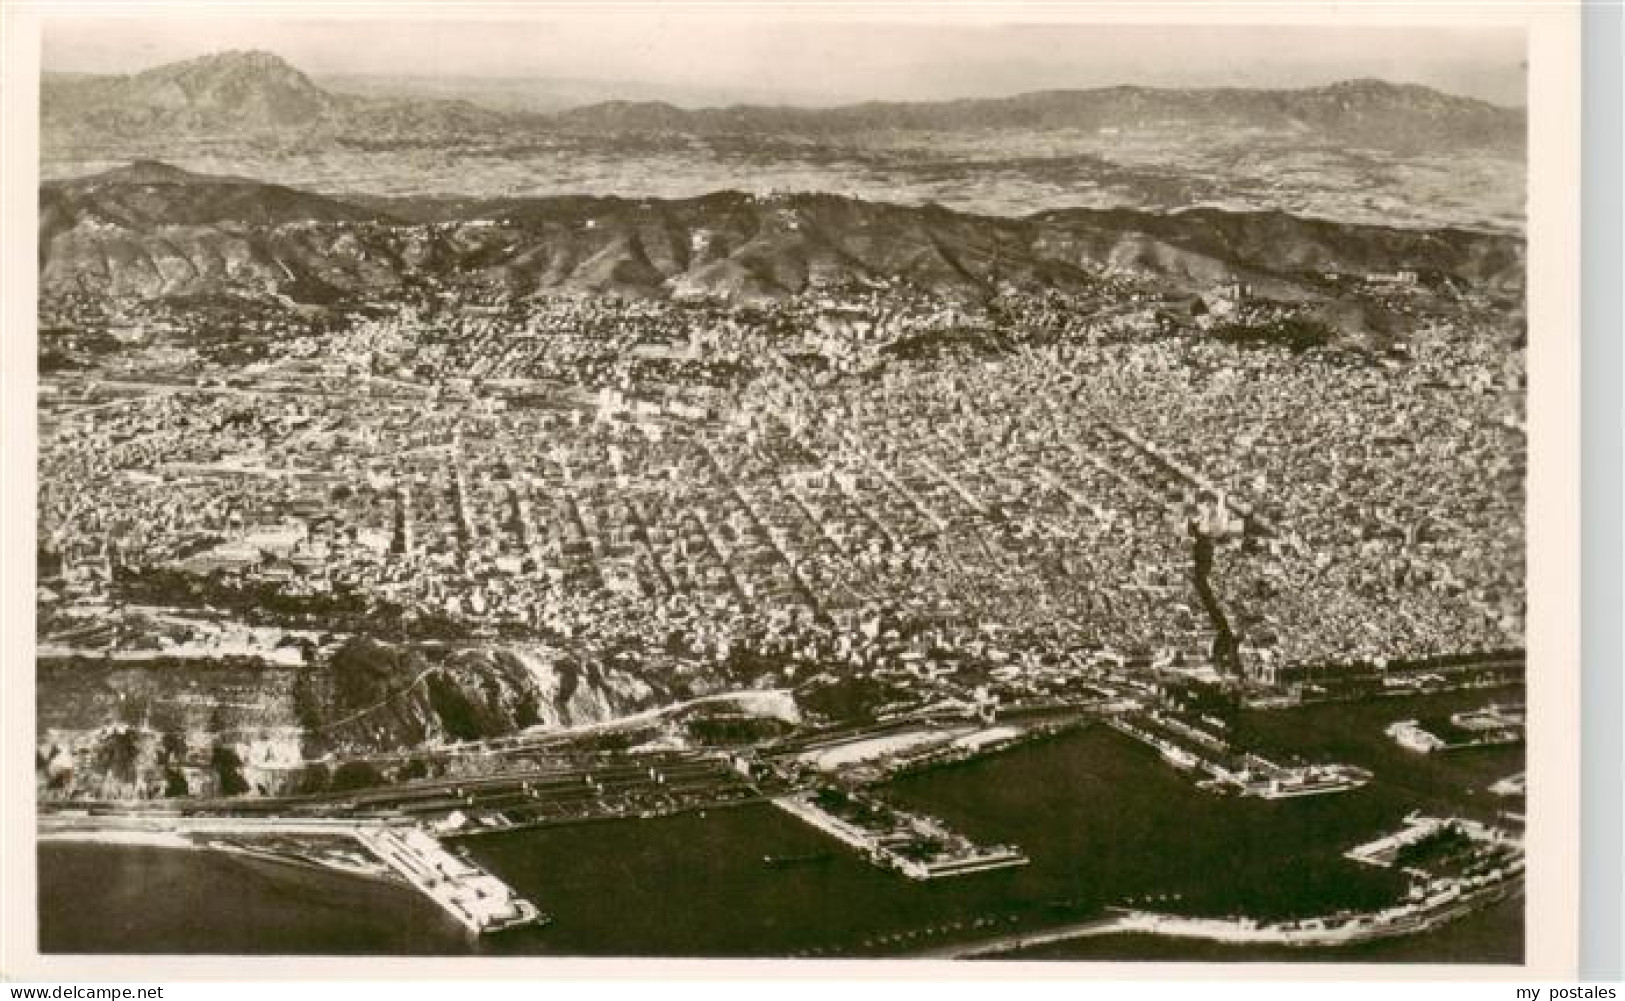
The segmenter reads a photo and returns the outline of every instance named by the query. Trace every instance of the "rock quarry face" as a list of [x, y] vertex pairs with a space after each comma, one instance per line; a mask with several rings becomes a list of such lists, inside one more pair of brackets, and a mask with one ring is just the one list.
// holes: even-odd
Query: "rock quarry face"
[[660, 691], [647, 681], [626, 669], [593, 665], [581, 666], [561, 659], [556, 652], [530, 647], [513, 647], [491, 654], [496, 658], [510, 659], [525, 669], [535, 695], [538, 719], [534, 725], [556, 727], [600, 723], [652, 707], [660, 702]]
[[672, 702], [673, 694], [625, 667], [578, 663], [559, 651], [533, 646], [464, 649], [453, 652], [352, 640], [309, 667], [294, 668], [243, 659], [237, 663], [163, 662], [109, 664], [84, 658], [40, 664], [40, 743], [36, 750], [36, 781], [43, 796], [119, 799], [246, 794], [274, 795], [308, 791], [320, 759], [330, 751], [357, 753], [405, 751], [431, 744], [503, 736], [531, 728], [574, 727], [612, 720]]

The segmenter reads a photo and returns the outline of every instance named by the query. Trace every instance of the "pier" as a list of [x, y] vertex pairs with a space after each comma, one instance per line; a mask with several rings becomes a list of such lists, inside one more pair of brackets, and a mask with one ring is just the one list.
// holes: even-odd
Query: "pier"
[[[776, 807], [856, 850], [877, 865], [896, 870], [908, 878], [921, 881], [1026, 865], [1031, 861], [1018, 849], [1011, 846], [979, 846], [952, 832], [934, 820], [898, 811], [845, 793], [825, 789], [820, 793], [802, 792], [771, 799]], [[839, 816], [832, 802], [844, 807]]]
[[1344, 857], [1360, 863], [1383, 868], [1393, 867], [1406, 851], [1448, 835], [1453, 835], [1467, 842], [1488, 848], [1504, 847], [1520, 858], [1521, 854], [1517, 839], [1499, 830], [1469, 819], [1458, 817], [1439, 818], [1426, 816], [1414, 812], [1404, 818], [1404, 826], [1395, 832], [1353, 848], [1344, 853]]
[[1109, 718], [1109, 727], [1156, 750], [1166, 762], [1180, 770], [1208, 775], [1198, 786], [1217, 792], [1273, 800], [1346, 792], [1366, 786], [1371, 778], [1370, 773], [1356, 767], [1340, 764], [1285, 766], [1253, 753], [1233, 755], [1226, 743], [1176, 720], [1150, 713], [1137, 721], [1121, 715]]
[[544, 923], [548, 920], [534, 905], [517, 894], [503, 882], [447, 848], [419, 827], [359, 827], [354, 833], [360, 843], [472, 932], [476, 934], [486, 934], [523, 926]]
[[[477, 935], [528, 925], [547, 923], [549, 919], [507, 885], [446, 846], [427, 831], [415, 825], [393, 825], [366, 818], [272, 817], [189, 817], [163, 813], [96, 816], [74, 812], [43, 814], [37, 823], [41, 838], [218, 849], [280, 861], [313, 864], [302, 855], [275, 848], [255, 848], [252, 841], [245, 843], [194, 840], [226, 838], [304, 838], [352, 840]], [[363, 869], [326, 860], [314, 864], [356, 873]]]

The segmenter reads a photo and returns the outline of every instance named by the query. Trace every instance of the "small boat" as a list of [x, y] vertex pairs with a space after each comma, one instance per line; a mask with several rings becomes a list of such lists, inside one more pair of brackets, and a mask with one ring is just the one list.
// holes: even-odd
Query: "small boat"
[[774, 868], [780, 868], [822, 862], [829, 860], [831, 856], [829, 852], [815, 852], [797, 855], [763, 855], [762, 860], [764, 865]]

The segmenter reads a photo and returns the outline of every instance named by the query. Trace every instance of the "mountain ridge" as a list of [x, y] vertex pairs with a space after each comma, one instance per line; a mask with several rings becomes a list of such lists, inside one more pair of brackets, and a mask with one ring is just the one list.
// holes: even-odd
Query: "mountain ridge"
[[1166, 214], [1127, 209], [1062, 209], [1018, 217], [975, 215], [934, 205], [910, 206], [821, 193], [773, 196], [728, 192], [671, 200], [589, 196], [460, 200], [350, 200], [247, 179], [202, 175], [148, 162], [74, 180], [42, 183], [39, 243], [42, 289], [147, 296], [240, 290], [297, 293], [315, 300], [386, 293], [426, 274], [445, 284], [524, 295], [560, 291], [656, 298], [698, 293], [742, 300], [782, 298], [822, 285], [892, 279], [955, 296], [986, 297], [1002, 286], [1060, 290], [1086, 287], [1108, 271], [1153, 277], [1176, 289], [1240, 280], [1284, 296], [1311, 295], [1306, 274], [1412, 269], [1470, 282], [1522, 283], [1523, 240], [1498, 234], [1453, 228], [1414, 230], [1299, 218], [1283, 212], [1242, 213], [1199, 207]]
[[42, 82], [42, 125], [54, 132], [124, 134], [137, 130], [197, 134], [211, 130], [261, 135], [284, 129], [334, 135], [357, 130], [395, 136], [489, 134], [516, 129], [536, 134], [611, 136], [624, 134], [765, 135], [825, 138], [880, 132], [1118, 129], [1160, 124], [1238, 127], [1313, 134], [1341, 142], [1393, 147], [1447, 149], [1466, 145], [1517, 152], [1525, 144], [1526, 112], [1415, 85], [1365, 78], [1300, 89], [1111, 87], [1045, 90], [1005, 96], [919, 102], [871, 101], [825, 107], [749, 104], [687, 109], [663, 101], [603, 101], [549, 113], [492, 110], [460, 99], [368, 96], [330, 92], [274, 53], [252, 50], [215, 53], [122, 76], [45, 76]]
[[395, 99], [331, 93], [276, 54], [262, 50], [232, 50], [164, 64], [125, 76], [77, 76], [62, 80], [45, 73], [41, 82], [41, 132], [117, 135], [152, 134], [270, 137], [297, 132], [336, 135], [359, 128], [372, 132], [381, 125], [386, 132], [450, 135], [486, 132], [523, 118], [479, 108], [465, 101]]

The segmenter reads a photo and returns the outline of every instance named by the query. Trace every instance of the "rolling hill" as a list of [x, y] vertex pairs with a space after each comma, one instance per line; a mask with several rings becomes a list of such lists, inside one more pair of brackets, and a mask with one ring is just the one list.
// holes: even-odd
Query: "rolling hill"
[[1190, 288], [1238, 278], [1289, 295], [1316, 272], [1414, 269], [1467, 281], [1515, 285], [1522, 282], [1523, 244], [1517, 237], [1459, 229], [1403, 229], [1298, 218], [1281, 212], [1063, 210], [1010, 219], [810, 193], [767, 197], [731, 192], [677, 200], [584, 197], [484, 200], [348, 200], [245, 179], [202, 175], [144, 161], [95, 176], [41, 185], [41, 289], [152, 297], [229, 291], [285, 294], [312, 300], [384, 293], [428, 276], [443, 284], [527, 294], [555, 290], [657, 298], [690, 291], [742, 299], [779, 298], [819, 284], [888, 279], [955, 296], [984, 297], [1003, 284], [1035, 289], [1084, 287], [1105, 269], [1161, 279], [1172, 288]]

